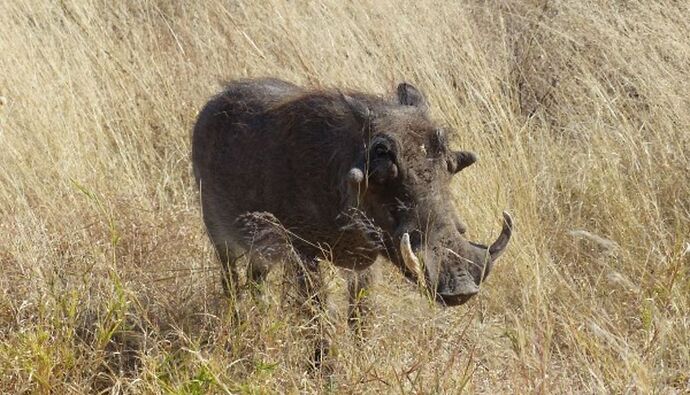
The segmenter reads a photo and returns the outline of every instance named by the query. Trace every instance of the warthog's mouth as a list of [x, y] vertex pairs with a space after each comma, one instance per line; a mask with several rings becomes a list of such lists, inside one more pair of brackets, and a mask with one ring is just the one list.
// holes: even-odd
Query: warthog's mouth
[[443, 306], [452, 307], [461, 305], [467, 302], [475, 294], [461, 295], [463, 294], [453, 295], [447, 295], [437, 294], [436, 302]]
[[503, 225], [501, 233], [494, 243], [489, 247], [463, 240], [463, 248], [458, 252], [445, 248], [451, 255], [452, 259], [439, 264], [438, 274], [432, 275], [429, 269], [413, 250], [411, 246], [409, 233], [404, 233], [400, 240], [400, 253], [406, 277], [428, 291], [433, 290], [433, 296], [437, 303], [444, 306], [457, 306], [465, 303], [479, 292], [481, 284], [488, 275], [495, 262], [504, 251], [510, 239], [512, 232], [512, 219], [508, 212], [503, 212]]

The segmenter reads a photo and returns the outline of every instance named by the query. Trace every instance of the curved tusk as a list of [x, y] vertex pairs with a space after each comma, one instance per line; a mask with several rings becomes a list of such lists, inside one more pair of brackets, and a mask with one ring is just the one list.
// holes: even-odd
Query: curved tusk
[[410, 240], [409, 233], [404, 233], [401, 239], [400, 244], [400, 249], [403, 261], [407, 269], [416, 275], [418, 280], [421, 281], [423, 278], [423, 271], [422, 266], [417, 257], [412, 250]]
[[510, 240], [512, 234], [513, 222], [512, 218], [508, 212], [504, 210], [503, 215], [503, 224], [502, 231], [497, 239], [489, 248], [489, 253], [493, 262], [500, 257], [504, 251]]

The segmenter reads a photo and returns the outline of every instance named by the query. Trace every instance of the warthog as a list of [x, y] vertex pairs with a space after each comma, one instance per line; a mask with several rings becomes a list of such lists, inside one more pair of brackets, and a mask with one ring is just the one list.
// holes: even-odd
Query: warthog
[[[223, 285], [229, 291], [237, 278], [234, 261], [254, 248], [259, 252], [249, 259], [249, 276], [256, 282], [262, 282], [274, 262], [289, 254], [282, 248], [271, 249], [270, 244], [289, 240], [293, 258], [301, 261], [300, 267], [315, 272], [326, 250], [333, 265], [363, 273], [381, 255], [399, 268], [407, 278], [424, 286], [440, 304], [451, 306], [463, 304], [479, 291], [480, 285], [508, 244], [511, 234], [511, 217], [504, 212], [503, 229], [496, 241], [489, 247], [466, 240], [464, 226], [453, 209], [450, 185], [452, 176], [476, 161], [472, 152], [450, 150], [446, 131], [429, 119], [425, 97], [412, 85], [401, 83], [392, 98], [335, 90], [308, 90], [278, 79], [256, 79], [231, 82], [223, 91], [208, 102], [199, 115], [193, 133], [193, 161], [195, 177], [199, 185], [205, 225], [224, 267]], [[368, 283], [366, 273], [350, 278], [351, 302]], [[261, 221], [281, 227], [285, 232], [273, 232], [261, 226]]]

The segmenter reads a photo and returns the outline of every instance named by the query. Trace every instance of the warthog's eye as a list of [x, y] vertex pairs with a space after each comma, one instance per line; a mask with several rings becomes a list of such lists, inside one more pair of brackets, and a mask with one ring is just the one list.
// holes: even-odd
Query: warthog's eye
[[389, 149], [385, 144], [381, 143], [374, 146], [373, 149], [374, 156], [377, 158], [381, 158], [390, 157], [391, 153]]

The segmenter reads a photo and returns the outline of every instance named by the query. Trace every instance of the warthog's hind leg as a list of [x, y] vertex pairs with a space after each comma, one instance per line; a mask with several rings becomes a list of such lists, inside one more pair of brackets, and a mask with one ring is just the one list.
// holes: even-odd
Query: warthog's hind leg
[[250, 212], [238, 217], [235, 224], [247, 249], [246, 255], [248, 260], [247, 275], [252, 292], [261, 293], [261, 287], [272, 268], [277, 264], [284, 261], [294, 259], [295, 254], [290, 242], [290, 238], [288, 232], [272, 214], [264, 212]]
[[215, 247], [221, 266], [222, 271], [221, 276], [221, 281], [224, 293], [228, 298], [235, 298], [238, 296], [239, 288], [239, 280], [236, 265], [239, 255], [228, 246], [226, 242], [221, 244], [216, 244]]
[[266, 279], [272, 268], [278, 264], [282, 259], [270, 259], [260, 253], [256, 253], [255, 251], [248, 251], [247, 280], [247, 285], [252, 295], [256, 300], [263, 299], [264, 293], [264, 284]]

